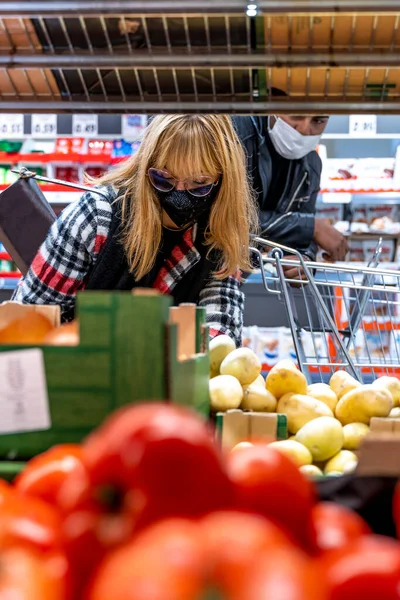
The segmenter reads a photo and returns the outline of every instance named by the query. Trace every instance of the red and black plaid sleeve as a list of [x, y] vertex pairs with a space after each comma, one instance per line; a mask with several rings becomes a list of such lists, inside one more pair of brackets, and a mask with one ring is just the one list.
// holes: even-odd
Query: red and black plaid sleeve
[[13, 300], [31, 304], [59, 304], [63, 313], [68, 311], [75, 305], [75, 295], [77, 291], [84, 289], [85, 283], [88, 273], [95, 261], [98, 254], [107, 238], [111, 221], [111, 204], [104, 198], [94, 193], [86, 193], [76, 202], [67, 207], [52, 226], [45, 241], [39, 250], [26, 276], [21, 280], [14, 295]]

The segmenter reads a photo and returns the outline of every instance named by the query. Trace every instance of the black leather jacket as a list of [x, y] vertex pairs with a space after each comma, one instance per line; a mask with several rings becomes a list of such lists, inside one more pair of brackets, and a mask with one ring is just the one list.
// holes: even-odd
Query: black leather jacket
[[233, 117], [234, 124], [246, 152], [248, 165], [248, 172], [253, 179], [259, 181], [261, 186], [258, 197], [260, 212], [261, 236], [296, 249], [312, 259], [316, 258], [317, 246], [313, 241], [316, 201], [319, 192], [322, 164], [317, 152], [313, 151], [303, 159], [290, 161], [289, 173], [285, 188], [280, 198], [275, 199], [273, 210], [268, 206], [267, 197], [268, 188], [274, 173], [274, 150], [270, 150], [271, 146], [267, 125], [268, 117], [253, 117]]

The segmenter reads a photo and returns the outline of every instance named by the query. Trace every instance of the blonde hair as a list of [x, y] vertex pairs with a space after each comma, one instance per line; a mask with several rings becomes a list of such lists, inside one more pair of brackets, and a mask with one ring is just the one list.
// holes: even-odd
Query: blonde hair
[[217, 196], [212, 205], [205, 243], [212, 250], [220, 251], [221, 259], [216, 276], [220, 279], [236, 273], [238, 269], [250, 270], [249, 245], [249, 233], [257, 231], [258, 219], [253, 196], [247, 175], [244, 153], [229, 116], [221, 115], [161, 115], [155, 117], [147, 128], [141, 145], [136, 155], [95, 181], [96, 185], [112, 185], [121, 195], [119, 199], [122, 203], [122, 218], [125, 222], [123, 242], [131, 271], [138, 280], [148, 273], [154, 264], [162, 236], [162, 210], [156, 193], [147, 175], [149, 168], [165, 169], [177, 178], [184, 179], [193, 175], [204, 174], [222, 178]]

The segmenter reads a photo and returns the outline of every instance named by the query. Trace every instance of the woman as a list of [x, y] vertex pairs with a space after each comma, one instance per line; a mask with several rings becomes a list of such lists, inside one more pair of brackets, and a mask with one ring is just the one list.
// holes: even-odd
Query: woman
[[247, 178], [243, 151], [228, 117], [215, 115], [166, 115], [155, 117], [147, 129], [138, 154], [94, 182], [102, 195], [92, 192], [84, 194], [80, 200], [67, 208], [51, 228], [28, 273], [17, 289], [13, 299], [27, 303], [60, 304], [64, 321], [71, 319], [74, 314], [76, 292], [83, 290], [130, 290], [135, 287], [151, 287], [173, 296], [175, 304], [193, 302], [206, 308], [211, 337], [226, 332], [240, 345], [243, 313], [243, 295], [239, 288], [238, 271], [250, 268], [248, 245], [249, 232], [257, 227], [257, 215]]

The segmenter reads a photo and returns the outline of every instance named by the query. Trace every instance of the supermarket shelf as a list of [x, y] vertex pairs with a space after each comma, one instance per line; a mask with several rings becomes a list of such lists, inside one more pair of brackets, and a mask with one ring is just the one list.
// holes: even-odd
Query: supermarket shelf
[[[122, 1], [111, 2], [78, 1], [66, 2], [1, 2], [0, 7], [0, 99], [3, 112], [83, 112], [112, 113], [203, 112], [268, 114], [293, 112], [338, 114], [359, 113], [389, 114], [400, 113], [400, 0], [385, 0], [378, 6], [370, 0], [258, 0], [259, 15], [254, 17], [247, 15], [248, 0], [229, 0], [222, 5], [214, 0], [205, 0], [201, 5], [195, 0], [156, 0]], [[278, 97], [272, 93], [274, 88], [283, 89], [288, 95]]]
[[105, 164], [110, 165], [120, 159], [113, 159], [109, 156], [99, 155], [100, 156], [90, 155], [68, 154], [53, 153], [45, 154], [34, 153], [28, 154], [18, 154], [0, 153], [0, 164], [17, 164], [21, 163], [33, 165], [37, 165], [53, 163], [59, 163], [98, 164]]
[[[111, 3], [103, 0], [47, 0], [35, 2], [33, 6], [30, 0], [23, 1], [3, 1], [0, 7], [0, 16], [22, 16], [34, 18], [39, 13], [44, 16], [68, 16], [74, 11], [87, 16], [97, 16], [107, 14], [168, 14], [199, 14], [199, 4], [197, 0], [137, 0], [115, 0]], [[257, 0], [258, 10], [268, 13], [287, 13], [294, 14], [298, 13], [307, 14], [312, 13], [348, 11], [353, 12], [397, 12], [400, 8], [400, 0], [383, 0], [378, 4], [373, 0]], [[248, 4], [247, 0], [225, 0], [223, 7], [223, 12], [240, 14], [246, 11]], [[203, 0], [201, 4], [201, 12], [221, 13], [221, 3], [217, 0]]]
[[[376, 206], [377, 204], [388, 205], [396, 205], [400, 204], [400, 190], [396, 191], [390, 192], [382, 192], [366, 193], [360, 192], [354, 193], [350, 193], [351, 199], [351, 204], [353, 207], [358, 206]], [[317, 201], [317, 207], [325, 207], [336, 203], [332, 199], [336, 193], [338, 194], [338, 200], [337, 204], [344, 204], [340, 199], [340, 195], [344, 193], [348, 194], [349, 192], [335, 192], [323, 190], [319, 195]], [[329, 202], [324, 202], [323, 195], [329, 192], [330, 198]]]

